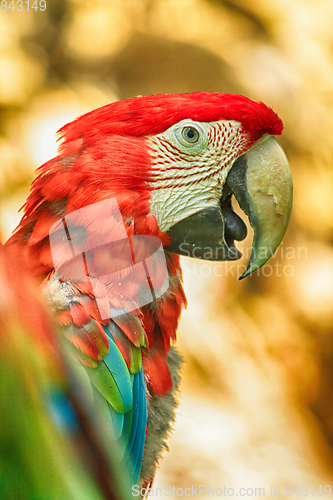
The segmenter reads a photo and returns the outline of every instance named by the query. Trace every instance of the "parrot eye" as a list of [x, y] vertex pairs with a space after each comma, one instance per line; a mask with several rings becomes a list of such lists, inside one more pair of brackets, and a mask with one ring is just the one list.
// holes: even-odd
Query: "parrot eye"
[[193, 144], [197, 142], [199, 138], [199, 133], [197, 129], [196, 128], [187, 126], [182, 129], [182, 136], [184, 140], [188, 143]]
[[181, 149], [187, 154], [201, 154], [207, 146], [208, 140], [208, 131], [211, 126], [207, 123], [195, 122], [189, 119], [186, 119], [171, 127], [166, 132], [167, 135], [173, 143], [175, 140], [176, 147], [181, 146]]

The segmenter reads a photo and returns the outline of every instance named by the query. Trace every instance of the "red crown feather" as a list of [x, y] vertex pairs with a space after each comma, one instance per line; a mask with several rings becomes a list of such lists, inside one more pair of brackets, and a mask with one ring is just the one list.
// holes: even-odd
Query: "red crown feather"
[[167, 95], [149, 95], [115, 102], [102, 107], [88, 113], [61, 128], [58, 132], [60, 138], [64, 138], [66, 143], [83, 138], [86, 143], [93, 142], [99, 138], [101, 134], [109, 135], [114, 134], [138, 137], [161, 133], [181, 120], [188, 119], [205, 122], [224, 120], [234, 120], [241, 123], [245, 132], [250, 133], [253, 143], [265, 133], [273, 135], [281, 135], [283, 128], [283, 123], [276, 113], [262, 102], [256, 102], [244, 96], [232, 94], [199, 92], [194, 93]]

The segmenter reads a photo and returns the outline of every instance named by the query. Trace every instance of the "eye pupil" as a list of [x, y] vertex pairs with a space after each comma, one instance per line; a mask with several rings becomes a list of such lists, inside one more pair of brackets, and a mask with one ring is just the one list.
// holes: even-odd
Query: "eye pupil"
[[182, 132], [182, 134], [184, 138], [187, 142], [192, 144], [197, 142], [199, 138], [199, 133], [196, 128], [192, 127], [185, 127]]

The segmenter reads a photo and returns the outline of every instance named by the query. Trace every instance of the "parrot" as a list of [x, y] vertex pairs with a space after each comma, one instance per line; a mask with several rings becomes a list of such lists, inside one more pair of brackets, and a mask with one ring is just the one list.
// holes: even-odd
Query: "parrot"
[[180, 261], [181, 256], [212, 261], [233, 261], [242, 257], [234, 241], [243, 241], [248, 233], [243, 219], [233, 210], [234, 197], [254, 230], [251, 257], [241, 279], [252, 274], [268, 261], [281, 243], [288, 226], [292, 205], [293, 180], [287, 157], [275, 137], [282, 134], [284, 124], [273, 109], [242, 95], [204, 92], [141, 96], [114, 102], [82, 115], [58, 131], [60, 143], [57, 156], [40, 166], [23, 209], [22, 219], [5, 246], [10, 250], [15, 248], [33, 276], [39, 281], [42, 292], [75, 365], [78, 378], [89, 394], [90, 403], [111, 429], [112, 443], [119, 448], [121, 466], [127, 473], [131, 487], [148, 488], [153, 482], [159, 461], [175, 419], [183, 359], [174, 345], [181, 312], [186, 305]]
[[[127, 500], [130, 492], [126, 486], [128, 479], [117, 462], [108, 428], [103, 426], [87, 403], [87, 398], [73, 367], [71, 356], [67, 354], [48, 311], [42, 301], [35, 281], [20, 263], [20, 255], [0, 244], [0, 444], [0, 491], [2, 500], [57, 500], [102, 500], [106, 498], [117, 500]], [[106, 443], [112, 444], [107, 448]]]

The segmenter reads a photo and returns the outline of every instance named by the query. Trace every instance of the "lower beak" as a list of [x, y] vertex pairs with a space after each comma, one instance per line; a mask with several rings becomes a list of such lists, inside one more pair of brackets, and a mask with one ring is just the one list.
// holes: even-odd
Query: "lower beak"
[[233, 211], [231, 202], [232, 194], [236, 198], [241, 208], [248, 217], [250, 224], [254, 230], [254, 235], [251, 256], [247, 268], [240, 279], [249, 275], [265, 264], [275, 252], [282, 240], [288, 226], [292, 205], [293, 182], [288, 161], [282, 148], [272, 136], [268, 136], [235, 161], [227, 177], [219, 206], [208, 208], [200, 211], [179, 222], [170, 228], [171, 243], [167, 250], [174, 253], [212, 261], [235, 260], [241, 257], [241, 253], [235, 247], [234, 240], [239, 241], [243, 240], [247, 233], [246, 226], [237, 214]]

